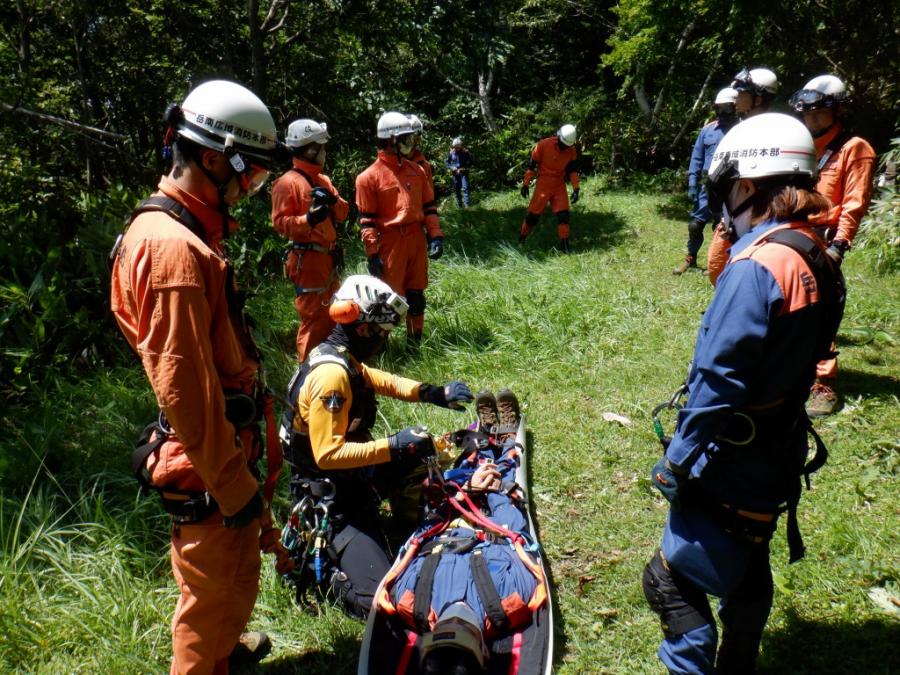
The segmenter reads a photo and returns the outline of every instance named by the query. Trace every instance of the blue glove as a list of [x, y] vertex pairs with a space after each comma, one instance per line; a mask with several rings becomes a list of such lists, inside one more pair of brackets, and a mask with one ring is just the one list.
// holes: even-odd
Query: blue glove
[[671, 508], [676, 511], [680, 509], [680, 491], [687, 476], [674, 473], [672, 466], [664, 455], [656, 464], [651, 471], [651, 480], [653, 484], [671, 504]]
[[699, 190], [698, 186], [694, 185], [688, 187], [687, 193], [688, 199], [692, 201], [696, 200], [699, 194]]
[[571, 204], [575, 204], [579, 201], [580, 195], [580, 188], [575, 188], [572, 193], [571, 198]]
[[368, 271], [371, 276], [379, 277], [383, 276], [385, 271], [383, 262], [377, 253], [369, 257], [367, 264]]
[[437, 260], [443, 255], [443, 237], [435, 237], [429, 241], [429, 248], [428, 257], [432, 260]]
[[520, 193], [522, 197], [527, 199], [529, 195], [529, 187], [524, 185], [520, 188]]
[[409, 458], [425, 459], [436, 454], [436, 450], [432, 437], [424, 427], [417, 426], [404, 429], [388, 437], [388, 444], [392, 461], [397, 461]]
[[419, 395], [421, 401], [430, 403], [437, 406], [460, 411], [465, 409], [463, 404], [473, 402], [473, 396], [468, 386], [464, 383], [460, 381], [453, 381], [441, 387], [441, 386], [426, 384], [421, 385]]

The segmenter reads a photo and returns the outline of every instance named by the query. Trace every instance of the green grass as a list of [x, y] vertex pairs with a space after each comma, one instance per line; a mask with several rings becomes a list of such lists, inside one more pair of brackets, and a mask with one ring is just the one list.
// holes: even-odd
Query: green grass
[[[698, 272], [674, 278], [670, 271], [684, 255], [687, 207], [675, 198], [631, 192], [598, 192], [599, 181], [588, 180], [572, 217], [573, 255], [555, 253], [555, 223], [548, 213], [524, 249], [513, 246], [525, 204], [516, 194], [487, 195], [468, 211], [443, 205], [448, 254], [433, 266], [424, 344], [416, 354], [407, 354], [400, 335], [382, 359], [382, 367], [431, 382], [464, 378], [474, 389], [512, 387], [522, 399], [533, 441], [532, 482], [538, 525], [551, 567], [558, 613], [558, 673], [662, 673], [654, 654], [661, 634], [640, 590], [640, 571], [657, 544], [667, 508], [645, 478], [659, 452], [649, 414], [684, 379], [701, 313], [712, 295], [708, 280]], [[167, 563], [165, 520], [154, 500], [138, 499], [126, 473], [131, 441], [152, 411], [152, 399], [135, 366], [94, 374], [89, 382], [53, 384], [43, 406], [7, 426], [37, 482], [7, 489], [0, 514], [0, 670], [7, 672], [161, 672], [169, 666], [168, 622], [176, 598]], [[900, 596], [900, 541], [895, 491], [899, 462], [900, 285], [895, 277], [873, 275], [871, 253], [854, 250], [845, 265], [850, 295], [840, 339], [843, 411], [817, 425], [832, 454], [801, 503], [801, 523], [807, 543], [807, 559], [789, 567], [782, 530], [775, 537], [772, 556], [777, 585], [774, 610], [763, 642], [762, 673], [886, 673], [900, 671], [897, 643], [900, 623], [869, 599], [868, 590], [883, 587]], [[299, 608], [267, 564], [252, 627], [270, 632], [275, 652], [253, 673], [354, 673], [362, 627], [328, 604]], [[270, 384], [282, 388], [290, 373], [294, 323], [289, 285], [262, 286], [251, 304], [262, 327]], [[465, 424], [467, 416], [431, 407], [384, 401], [378, 429], [384, 432], [419, 422], [440, 433]], [[630, 418], [630, 427], [603, 420], [604, 411]], [[53, 456], [57, 484], [37, 462]], [[278, 506], [286, 507], [284, 484]], [[356, 271], [364, 270], [357, 251]]]

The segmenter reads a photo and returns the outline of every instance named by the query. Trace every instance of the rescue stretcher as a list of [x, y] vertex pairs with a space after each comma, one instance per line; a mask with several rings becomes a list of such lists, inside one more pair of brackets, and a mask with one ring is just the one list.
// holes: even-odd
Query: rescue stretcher
[[[550, 675], [553, 661], [553, 642], [554, 632], [552, 599], [546, 562], [541, 548], [537, 546], [535, 556], [538, 569], [548, 590], [545, 600], [532, 614], [531, 624], [516, 635], [504, 636], [488, 643], [489, 655], [485, 671], [490, 674]], [[419, 675], [419, 647], [423, 639], [394, 616], [389, 616], [379, 609], [378, 603], [373, 603], [367, 622], [359, 658], [358, 675]], [[539, 544], [531, 510], [530, 488], [528, 471], [529, 451], [526, 435], [526, 419], [521, 415], [515, 440], [522, 450], [520, 463], [515, 472], [515, 480], [524, 492], [523, 504], [529, 533], [532, 541]], [[391, 577], [390, 571], [380, 583], [376, 598], [383, 592], [385, 581]], [[402, 564], [403, 552], [402, 548], [391, 570]]]

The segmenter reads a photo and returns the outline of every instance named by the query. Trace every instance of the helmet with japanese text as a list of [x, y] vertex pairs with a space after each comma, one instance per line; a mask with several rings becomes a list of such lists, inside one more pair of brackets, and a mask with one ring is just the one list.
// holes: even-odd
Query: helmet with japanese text
[[394, 291], [382, 280], [370, 275], [354, 275], [347, 277], [335, 294], [329, 309], [329, 315], [336, 323], [345, 324], [356, 322], [374, 323], [384, 330], [388, 331], [400, 324], [404, 319], [408, 310], [408, 305], [405, 299]]
[[794, 117], [779, 113], [764, 113], [737, 124], [722, 139], [717, 147], [709, 169], [709, 189], [719, 195], [727, 194], [735, 180], [747, 178], [753, 180], [777, 177], [782, 177], [788, 182], [811, 186], [817, 173], [814, 140], [804, 124]]
[[804, 112], [816, 109], [835, 107], [850, 102], [847, 89], [843, 81], [834, 75], [822, 75], [814, 78], [805, 84], [803, 88], [795, 92], [789, 100], [789, 105], [798, 112]]
[[319, 123], [314, 120], [305, 118], [296, 120], [288, 126], [285, 143], [288, 147], [297, 148], [302, 147], [311, 143], [326, 144], [330, 138], [326, 123]]
[[577, 138], [576, 127], [571, 124], [566, 124], [561, 126], [557, 132], [557, 135], [561, 143], [566, 146], [571, 146], [576, 142]]
[[765, 68], [759, 68], [749, 69], [745, 68], [736, 74], [730, 87], [739, 92], [746, 91], [756, 95], [770, 97], [777, 93], [778, 87], [778, 80], [776, 75], [772, 70]]
[[394, 111], [389, 111], [382, 114], [377, 123], [377, 138], [382, 139], [388, 139], [406, 135], [416, 133], [413, 123], [408, 116], [402, 113]]
[[414, 133], [421, 134], [424, 128], [422, 120], [415, 114], [409, 114], [408, 117], [412, 127], [414, 131]]
[[179, 136], [186, 138], [200, 146], [224, 153], [238, 172], [245, 171], [244, 167], [253, 162], [268, 165], [272, 162], [277, 143], [277, 134], [274, 119], [265, 104], [250, 90], [234, 82], [223, 80], [213, 80], [204, 83], [193, 89], [180, 105], [172, 105], [166, 110], [165, 120], [171, 130]]

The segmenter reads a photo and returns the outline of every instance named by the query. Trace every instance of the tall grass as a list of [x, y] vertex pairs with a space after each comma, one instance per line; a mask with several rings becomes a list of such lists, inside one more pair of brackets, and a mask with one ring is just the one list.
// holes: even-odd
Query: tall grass
[[[533, 495], [541, 537], [551, 566], [559, 615], [557, 645], [560, 673], [659, 673], [655, 652], [661, 634], [639, 588], [640, 570], [657, 544], [666, 509], [645, 478], [659, 451], [650, 422], [650, 410], [683, 380], [701, 313], [712, 295], [708, 280], [699, 273], [673, 277], [669, 270], [684, 254], [687, 206], [667, 197], [631, 192], [599, 191], [599, 181], [588, 180], [573, 215], [573, 255], [555, 252], [555, 224], [548, 216], [523, 248], [512, 246], [525, 205], [516, 194], [482, 196], [474, 209], [443, 209], [448, 254], [432, 266], [424, 342], [416, 353], [405, 349], [401, 331], [379, 363], [383, 368], [435, 383], [461, 377], [476, 389], [511, 386], [522, 398], [532, 437]], [[85, 399], [69, 398], [54, 417], [60, 426], [45, 448], [54, 457], [82, 437], [68, 408], [85, 402], [93, 417], [87, 446], [75, 443], [87, 469], [72, 468], [61, 486], [41, 474], [33, 489], [8, 492], [1, 505], [0, 670], [16, 672], [160, 672], [169, 666], [168, 622], [176, 596], [166, 561], [167, 528], [155, 500], [136, 499], [127, 474], [127, 438], [145, 422], [150, 408], [140, 374], [112, 371], [82, 385]], [[817, 425], [833, 453], [801, 503], [801, 523], [809, 550], [805, 561], [789, 567], [782, 532], [776, 533], [772, 556], [777, 585], [775, 607], [763, 645], [761, 671], [771, 673], [896, 672], [900, 667], [896, 644], [898, 622], [868, 597], [873, 588], [898, 596], [900, 557], [895, 488], [900, 456], [897, 431], [900, 418], [900, 286], [894, 277], [871, 274], [875, 252], [852, 251], [845, 265], [851, 295], [840, 339], [842, 411]], [[276, 647], [258, 673], [354, 673], [362, 627], [326, 602], [298, 608], [267, 563], [252, 626], [270, 633]], [[263, 332], [270, 384], [283, 388], [292, 366], [294, 320], [289, 287], [286, 282], [261, 287], [251, 303]], [[386, 433], [417, 422], [443, 433], [467, 423], [467, 414], [384, 400], [377, 431]], [[604, 411], [628, 417], [629, 426], [604, 420]], [[277, 506], [287, 506], [283, 484]], [[350, 271], [364, 271], [359, 257]], [[87, 394], [101, 391], [106, 403]]]

